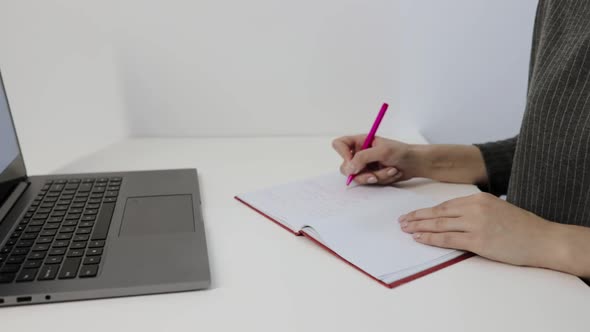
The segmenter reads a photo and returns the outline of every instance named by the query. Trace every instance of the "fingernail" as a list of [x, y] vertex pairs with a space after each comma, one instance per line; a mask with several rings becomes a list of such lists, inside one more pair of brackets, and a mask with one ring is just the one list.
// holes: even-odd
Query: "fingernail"
[[397, 169], [393, 168], [389, 170], [388, 169], [387, 174], [389, 176], [393, 176], [397, 173]]
[[407, 221], [403, 221], [401, 224], [401, 227], [404, 228], [408, 226], [408, 222]]
[[376, 177], [371, 177], [366, 181], [371, 184], [377, 183], [377, 181], [378, 181]]
[[407, 215], [401, 215], [398, 219], [399, 222], [401, 222], [405, 221], [405, 219]]
[[421, 234], [419, 233], [415, 233], [414, 235], [413, 233], [413, 238], [416, 239], [420, 239], [421, 238]]

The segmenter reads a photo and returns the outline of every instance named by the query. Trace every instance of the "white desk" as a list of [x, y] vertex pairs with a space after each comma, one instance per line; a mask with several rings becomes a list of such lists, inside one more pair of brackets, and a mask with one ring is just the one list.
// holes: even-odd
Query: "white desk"
[[[232, 139], [135, 139], [127, 140], [72, 163], [58, 172], [104, 171], [196, 167], [199, 171], [213, 282], [212, 288], [206, 291], [8, 308], [0, 309], [0, 331], [250, 331], [447, 331], [590, 331], [590, 289], [575, 277], [547, 270], [511, 266], [476, 257], [394, 289], [385, 288], [306, 240], [292, 235], [232, 199], [235, 194], [336, 169], [340, 160], [330, 147], [331, 137], [314, 138]], [[422, 138], [414, 133], [400, 135], [409, 141], [420, 142]], [[451, 189], [467, 193], [473, 189], [468, 186]]]

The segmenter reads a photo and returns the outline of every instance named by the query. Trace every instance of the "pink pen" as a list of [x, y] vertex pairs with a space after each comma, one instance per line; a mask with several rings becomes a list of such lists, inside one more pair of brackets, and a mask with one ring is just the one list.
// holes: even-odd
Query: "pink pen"
[[[384, 102], [374, 122], [372, 127], [363, 144], [360, 150], [364, 150], [370, 147], [375, 137], [375, 135], [384, 116], [388, 108], [388, 104]], [[357, 174], [352, 174], [348, 176], [346, 184], [348, 186], [352, 182], [356, 175]]]

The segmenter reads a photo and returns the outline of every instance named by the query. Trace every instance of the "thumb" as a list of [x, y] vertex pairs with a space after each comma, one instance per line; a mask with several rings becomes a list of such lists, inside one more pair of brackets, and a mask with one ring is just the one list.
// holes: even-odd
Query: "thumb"
[[379, 161], [381, 160], [384, 154], [382, 150], [378, 147], [374, 147], [372, 148], [366, 149], [358, 152], [354, 155], [352, 159], [349, 163], [350, 167], [349, 168], [352, 174], [356, 174], [366, 167], [368, 164]]

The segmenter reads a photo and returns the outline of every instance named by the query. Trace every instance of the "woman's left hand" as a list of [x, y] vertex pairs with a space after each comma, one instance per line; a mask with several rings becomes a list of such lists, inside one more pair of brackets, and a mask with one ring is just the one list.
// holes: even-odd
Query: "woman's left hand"
[[559, 244], [554, 239], [554, 224], [536, 215], [511, 204], [490, 194], [479, 193], [469, 196], [450, 200], [431, 208], [427, 208], [414, 211], [400, 217], [399, 221], [403, 231], [410, 233], [417, 242], [440, 247], [466, 250], [491, 259], [517, 265], [544, 266], [548, 258], [548, 253], [555, 253], [559, 248]]

